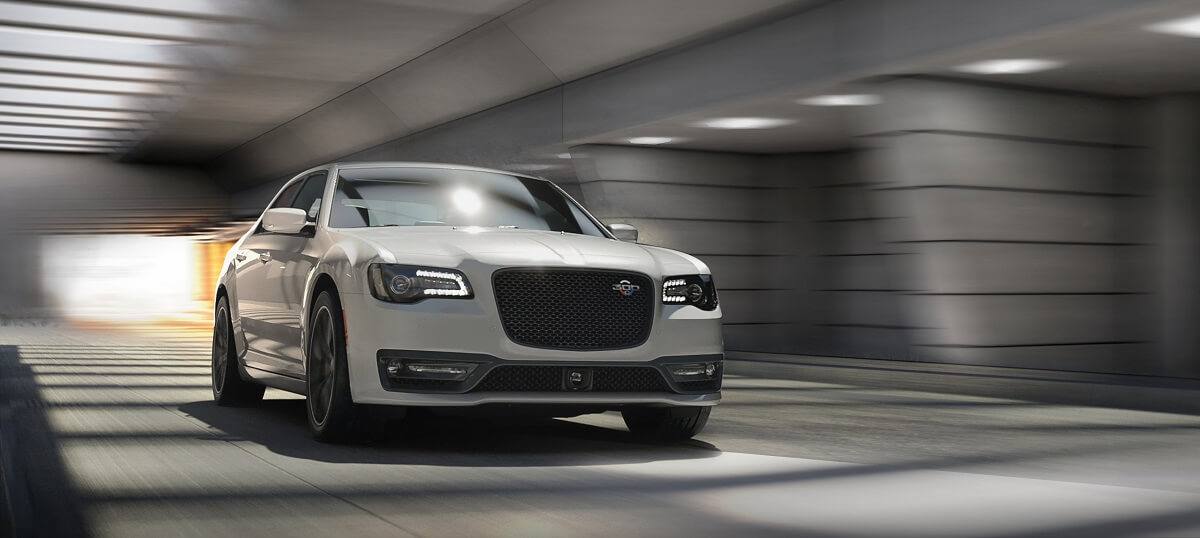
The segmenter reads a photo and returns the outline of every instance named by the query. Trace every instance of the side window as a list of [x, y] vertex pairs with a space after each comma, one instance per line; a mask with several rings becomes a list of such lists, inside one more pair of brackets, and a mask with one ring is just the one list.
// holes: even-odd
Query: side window
[[295, 198], [303, 183], [303, 181], [298, 181], [285, 188], [270, 206], [269, 208], [290, 207], [292, 202]]
[[308, 222], [316, 222], [320, 209], [321, 202], [325, 187], [327, 174], [326, 172], [319, 172], [311, 175], [303, 182], [303, 186], [289, 207], [304, 210], [307, 214], [307, 218]]

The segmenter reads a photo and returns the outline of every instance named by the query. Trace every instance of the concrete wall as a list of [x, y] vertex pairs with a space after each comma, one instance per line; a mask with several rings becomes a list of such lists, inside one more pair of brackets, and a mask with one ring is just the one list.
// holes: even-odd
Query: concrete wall
[[875, 202], [874, 222], [891, 250], [904, 253], [891, 257], [889, 272], [907, 283], [895, 293], [915, 359], [1038, 368], [1152, 374], [1166, 373], [1153, 351], [1154, 288], [1147, 265], [1152, 255], [1147, 173], [1136, 167], [1144, 153], [1129, 127], [1133, 106], [1125, 101], [919, 79], [898, 79], [880, 87], [885, 104], [870, 111], [863, 121], [864, 162]]

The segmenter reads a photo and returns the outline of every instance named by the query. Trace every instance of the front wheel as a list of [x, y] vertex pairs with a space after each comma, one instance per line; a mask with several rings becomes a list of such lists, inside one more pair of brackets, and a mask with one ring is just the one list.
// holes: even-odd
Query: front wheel
[[310, 315], [306, 357], [306, 375], [308, 423], [314, 439], [325, 442], [345, 442], [363, 439], [373, 434], [377, 426], [367, 406], [355, 404], [351, 396], [345, 345], [344, 324], [340, 304], [335, 294], [325, 290], [318, 296]]
[[260, 401], [263, 396], [265, 387], [242, 379], [238, 370], [238, 359], [232, 343], [234, 338], [228, 302], [224, 296], [218, 300], [215, 312], [212, 351], [212, 390], [215, 402], [221, 406], [245, 405]]
[[711, 407], [639, 407], [622, 410], [622, 416], [629, 430], [635, 435], [659, 441], [679, 441], [689, 439], [702, 431], [710, 417]]

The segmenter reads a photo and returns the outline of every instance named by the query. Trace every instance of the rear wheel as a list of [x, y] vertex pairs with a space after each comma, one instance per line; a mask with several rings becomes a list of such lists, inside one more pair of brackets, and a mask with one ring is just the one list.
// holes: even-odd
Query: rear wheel
[[218, 300], [214, 318], [214, 327], [212, 349], [212, 389], [215, 402], [222, 406], [245, 405], [260, 401], [263, 396], [265, 387], [242, 379], [239, 372], [236, 352], [233, 345], [233, 331], [227, 298], [221, 296]]
[[702, 431], [710, 415], [711, 407], [641, 407], [622, 410], [623, 418], [629, 430], [637, 436], [660, 441], [677, 441], [689, 439]]
[[325, 442], [345, 442], [365, 439], [377, 432], [378, 423], [367, 406], [354, 403], [351, 397], [345, 345], [344, 325], [340, 304], [336, 296], [328, 290], [318, 296], [310, 316], [306, 358], [307, 413], [310, 430], [315, 439]]

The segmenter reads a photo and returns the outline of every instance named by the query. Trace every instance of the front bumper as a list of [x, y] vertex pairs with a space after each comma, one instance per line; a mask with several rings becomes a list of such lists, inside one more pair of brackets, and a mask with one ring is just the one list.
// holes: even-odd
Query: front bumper
[[[720, 309], [708, 312], [692, 307], [657, 304], [649, 339], [636, 347], [615, 350], [571, 351], [527, 347], [512, 342], [501, 327], [489, 283], [476, 281], [476, 300], [428, 300], [413, 304], [384, 303], [367, 294], [341, 293], [345, 315], [352, 400], [361, 404], [445, 407], [491, 404], [587, 404], [614, 408], [626, 405], [711, 406], [720, 401], [719, 384], [711, 390], [688, 390], [680, 388], [663, 369], [667, 362], [697, 361], [698, 356], [717, 361], [723, 353]], [[555, 390], [534, 392], [524, 389], [512, 391], [476, 390], [478, 383], [500, 366], [531, 366], [566, 368], [652, 367], [661, 373], [669, 389], [646, 392], [622, 392]], [[481, 365], [465, 384], [434, 389], [397, 386], [387, 380], [384, 359], [395, 356], [414, 358], [467, 358]]]

